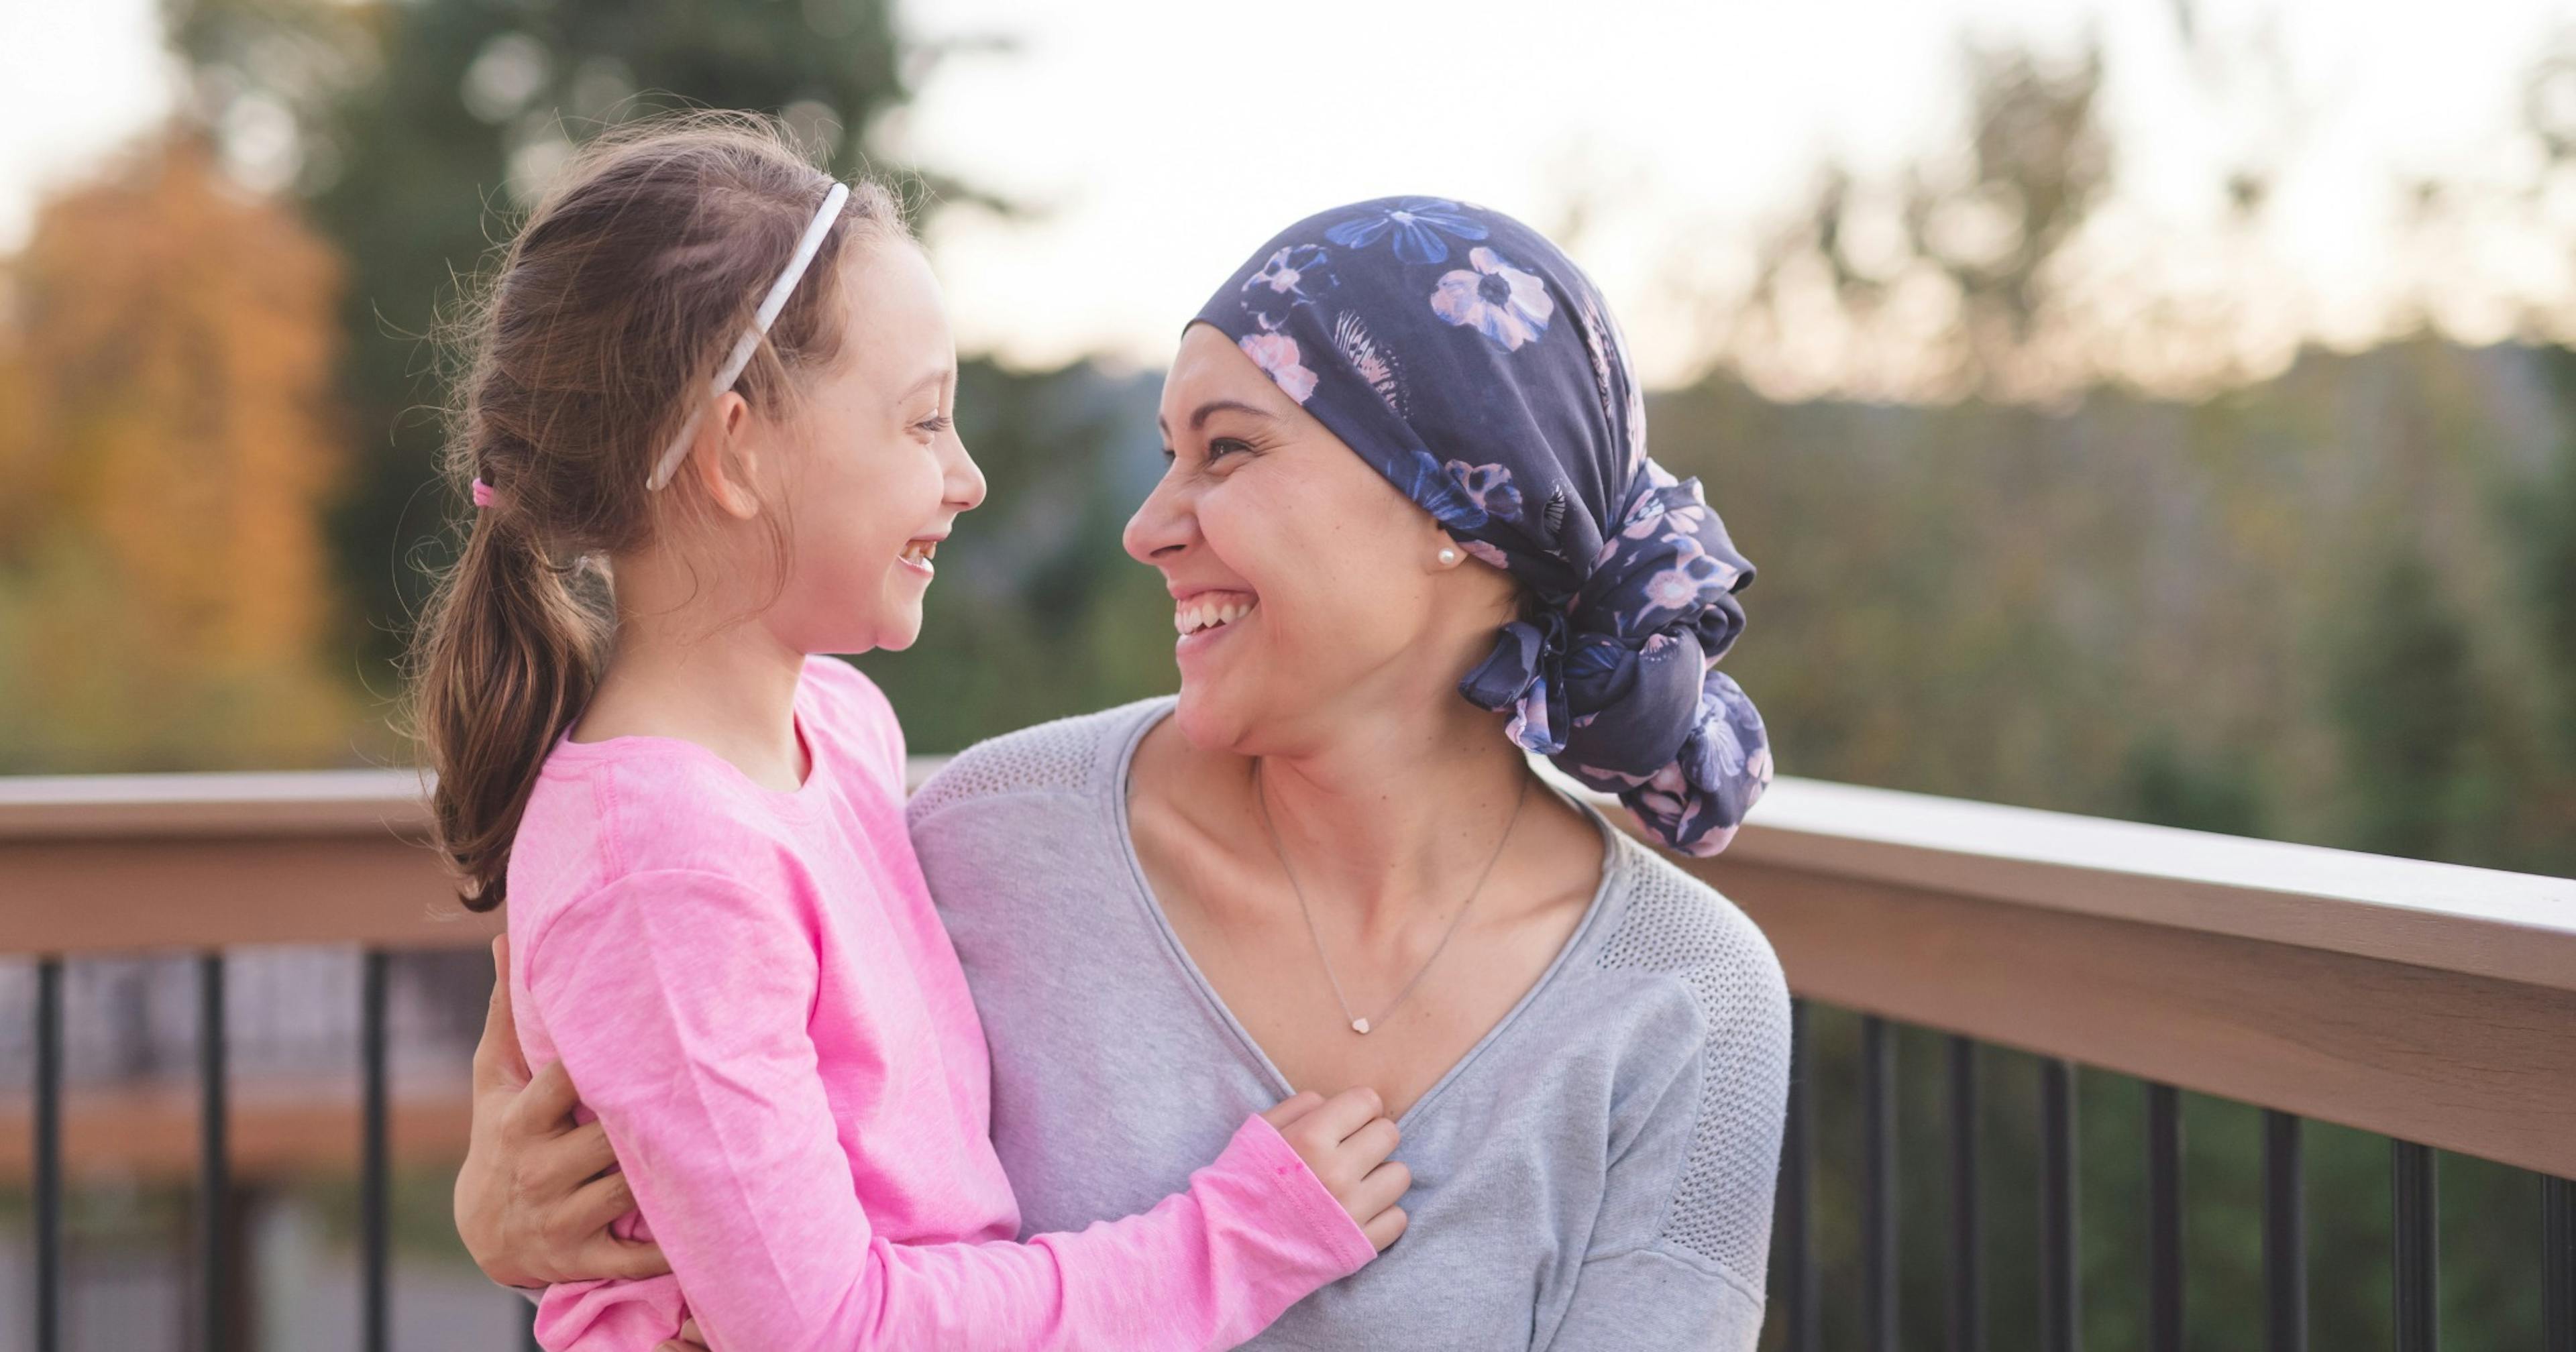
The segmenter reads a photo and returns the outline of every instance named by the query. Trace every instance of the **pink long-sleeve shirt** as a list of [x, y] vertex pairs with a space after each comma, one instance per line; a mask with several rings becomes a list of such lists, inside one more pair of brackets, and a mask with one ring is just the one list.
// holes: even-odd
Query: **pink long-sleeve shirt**
[[905, 833], [901, 730], [881, 693], [846, 663], [809, 658], [795, 698], [796, 727], [812, 768], [793, 792], [760, 787], [711, 751], [681, 740], [640, 736], [557, 745], [544, 765], [513, 847], [508, 904], [518, 1035], [533, 1065], [563, 1060], [590, 1115], [603, 1121], [642, 1214], [625, 1232], [661, 1244], [673, 1276], [554, 1286], [540, 1302], [537, 1335], [547, 1349], [646, 1352], [694, 1315], [716, 1352], [1229, 1347], [1256, 1333], [1297, 1300], [1368, 1262], [1372, 1245], [1275, 1130], [1254, 1115], [1185, 1189], [1141, 1214], [1017, 1242], [1020, 1213], [989, 1138], [989, 1066], [978, 1015]]

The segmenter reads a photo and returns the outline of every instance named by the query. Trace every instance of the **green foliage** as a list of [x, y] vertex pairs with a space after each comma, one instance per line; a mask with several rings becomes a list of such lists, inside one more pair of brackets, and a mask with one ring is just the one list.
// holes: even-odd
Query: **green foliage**
[[2251, 836], [2261, 836], [2260, 788], [2240, 755], [2220, 763], [2197, 762], [2181, 749], [2171, 733], [2144, 735], [2132, 749], [2128, 761], [2128, 797], [2136, 820], [2188, 829]]
[[2479, 697], [2467, 633], [2440, 596], [2440, 578], [2420, 555], [2400, 548], [2377, 573], [2362, 602], [2366, 615], [2333, 678], [2333, 708], [2345, 740], [2356, 834], [2384, 852], [2430, 858], [2473, 853], [2496, 807], [2492, 767], [2482, 763], [2477, 744]]
[[1746, 598], [1751, 623], [1729, 665], [1765, 710], [1785, 773], [2542, 871], [2576, 870], [2567, 824], [2576, 740], [2549, 735], [2576, 657], [2552, 637], [2558, 598], [2535, 560], [2576, 556], [2576, 511], [2518, 526], [2506, 506], [2544, 497], [2561, 478], [2562, 408], [2534, 398], [2560, 362], [2554, 351], [2414, 342], [2350, 356], [2311, 353], [2282, 378], [2194, 405], [2099, 389], [2066, 410], [1984, 402], [1901, 408], [1835, 401], [1780, 405], [1721, 375], [1653, 404], [1656, 453], [1679, 473], [1698, 473], [1760, 574]]

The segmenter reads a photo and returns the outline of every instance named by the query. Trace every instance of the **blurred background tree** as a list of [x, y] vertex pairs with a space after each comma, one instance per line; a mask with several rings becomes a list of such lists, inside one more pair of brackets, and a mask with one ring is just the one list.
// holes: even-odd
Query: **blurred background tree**
[[286, 207], [247, 195], [219, 174], [205, 143], [181, 133], [139, 147], [98, 182], [49, 203], [11, 275], [16, 316], [0, 346], [0, 654], [0, 772], [47, 768], [148, 769], [177, 764], [246, 767], [344, 760], [360, 716], [345, 673], [326, 659], [341, 610], [335, 570], [321, 539], [321, 510], [347, 469], [348, 427], [332, 389], [342, 271], [338, 256]]

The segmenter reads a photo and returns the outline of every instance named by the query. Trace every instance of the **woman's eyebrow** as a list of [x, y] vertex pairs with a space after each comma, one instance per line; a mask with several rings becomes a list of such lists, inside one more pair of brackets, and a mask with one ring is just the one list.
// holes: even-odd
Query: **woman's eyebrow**
[[1218, 399], [1202, 404], [1192, 413], [1189, 422], [1192, 431], [1201, 430], [1208, 419], [1216, 413], [1226, 411], [1236, 411], [1267, 419], [1275, 416], [1268, 411], [1241, 401], [1226, 399]]

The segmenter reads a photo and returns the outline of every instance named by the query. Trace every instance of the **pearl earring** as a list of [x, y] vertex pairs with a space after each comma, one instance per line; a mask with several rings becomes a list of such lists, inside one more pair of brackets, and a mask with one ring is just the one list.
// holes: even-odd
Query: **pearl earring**
[[1439, 560], [1443, 565], [1454, 564], [1459, 560], [1458, 552], [1453, 548], [1444, 547], [1439, 554]]

